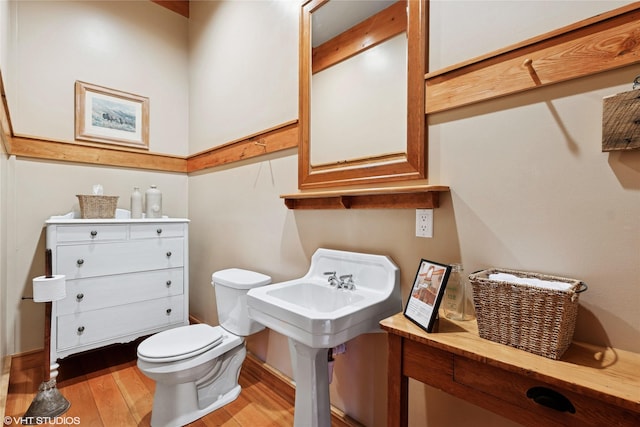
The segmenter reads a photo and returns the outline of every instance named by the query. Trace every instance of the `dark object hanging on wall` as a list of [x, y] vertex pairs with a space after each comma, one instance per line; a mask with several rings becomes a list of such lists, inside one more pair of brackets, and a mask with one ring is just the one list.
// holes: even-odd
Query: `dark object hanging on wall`
[[637, 76], [634, 81], [632, 90], [630, 91], [607, 97], [603, 99], [603, 129], [602, 152], [612, 151], [640, 149], [640, 76]]

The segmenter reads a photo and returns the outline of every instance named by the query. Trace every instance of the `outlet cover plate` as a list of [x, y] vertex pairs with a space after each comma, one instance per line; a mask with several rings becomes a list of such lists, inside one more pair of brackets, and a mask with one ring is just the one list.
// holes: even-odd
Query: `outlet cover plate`
[[416, 209], [416, 237], [433, 238], [433, 209]]

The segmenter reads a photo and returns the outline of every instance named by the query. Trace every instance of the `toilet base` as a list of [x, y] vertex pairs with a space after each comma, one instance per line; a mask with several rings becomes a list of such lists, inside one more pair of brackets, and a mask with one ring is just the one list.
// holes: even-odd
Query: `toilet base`
[[235, 400], [241, 392], [241, 386], [237, 383], [241, 367], [246, 355], [246, 350], [243, 344], [219, 356], [213, 369], [203, 378], [193, 382], [178, 384], [165, 384], [156, 382], [151, 420], [151, 427], [173, 427], [187, 424], [205, 416], [210, 413]]

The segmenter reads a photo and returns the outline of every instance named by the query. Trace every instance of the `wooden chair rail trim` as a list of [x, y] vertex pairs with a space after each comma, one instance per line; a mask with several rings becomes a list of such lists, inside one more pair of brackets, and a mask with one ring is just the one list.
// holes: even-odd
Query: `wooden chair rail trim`
[[194, 172], [266, 154], [290, 148], [298, 147], [298, 120], [293, 120], [280, 125], [255, 134], [200, 152], [190, 155], [187, 159], [187, 172]]
[[440, 112], [467, 105], [564, 81], [640, 63], [640, 32], [637, 25], [640, 20], [640, 1], [630, 4], [499, 50], [425, 75], [426, 114]]
[[178, 173], [189, 173], [248, 159], [277, 151], [296, 147], [298, 142], [297, 121], [289, 122], [261, 133], [222, 145], [187, 157], [130, 150], [123, 148], [110, 148], [96, 145], [13, 135], [5, 130], [11, 125], [8, 116], [0, 104], [0, 127], [2, 127], [1, 138], [7, 155], [14, 155], [20, 157], [62, 161], [75, 163], [94, 164]]
[[144, 152], [136, 152], [119, 149], [114, 149], [76, 143], [55, 141], [37, 138], [15, 136], [11, 138], [11, 147], [9, 154], [19, 157], [45, 159], [77, 163], [104, 165], [171, 172], [186, 173], [186, 161], [184, 157]]

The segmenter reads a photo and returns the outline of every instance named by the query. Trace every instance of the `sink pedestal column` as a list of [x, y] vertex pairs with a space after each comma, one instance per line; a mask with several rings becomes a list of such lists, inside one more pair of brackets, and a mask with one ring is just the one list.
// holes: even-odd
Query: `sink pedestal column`
[[294, 340], [290, 339], [295, 351], [294, 379], [296, 383], [294, 417], [294, 427], [331, 427], [331, 419], [328, 374], [328, 348], [312, 348]]

